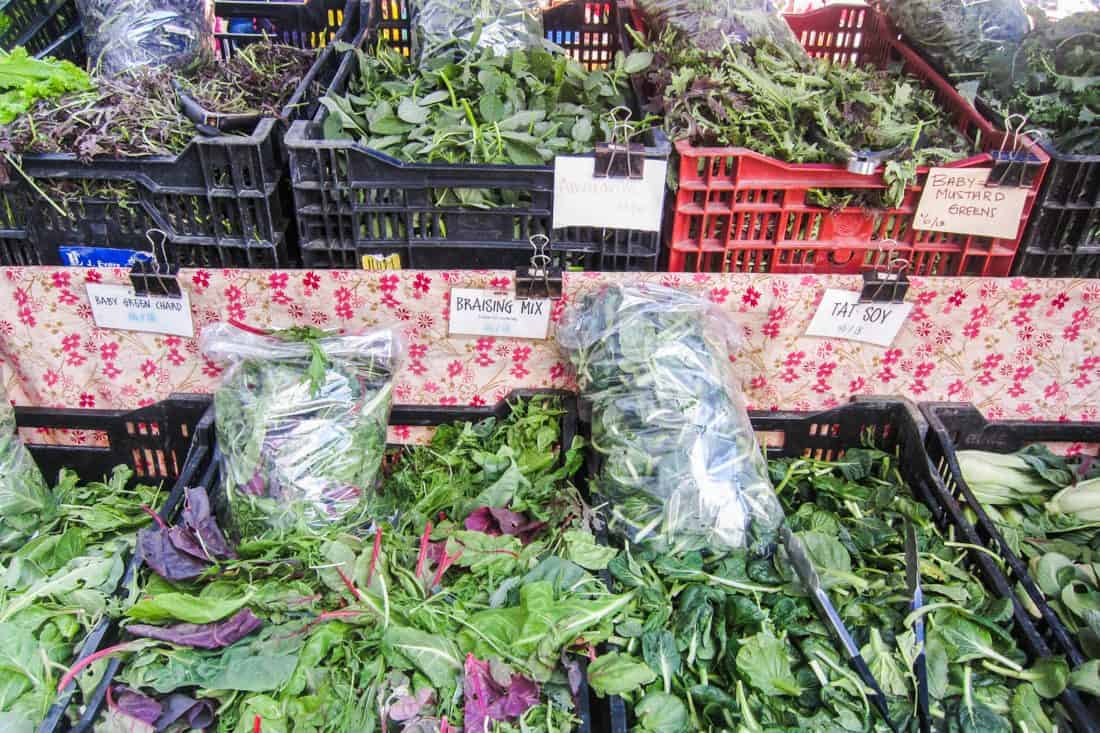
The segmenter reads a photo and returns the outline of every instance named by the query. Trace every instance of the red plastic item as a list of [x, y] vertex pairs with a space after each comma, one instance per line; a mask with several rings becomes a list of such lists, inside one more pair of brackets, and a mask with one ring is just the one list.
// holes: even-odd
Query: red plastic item
[[[696, 147], [682, 141], [675, 143], [679, 159], [679, 186], [674, 199], [669, 245], [669, 271], [677, 272], [829, 273], [852, 274], [881, 266], [898, 257], [908, 260], [911, 274], [951, 276], [1008, 276], [1050, 158], [1039, 146], [1028, 143], [1028, 150], [1040, 163], [1014, 240], [914, 230], [912, 223], [928, 169], [920, 168], [917, 184], [908, 188], [900, 208], [874, 211], [855, 207], [828, 209], [805, 203], [810, 189], [886, 189], [881, 172], [868, 176], [849, 173], [843, 164], [793, 164], [736, 147]], [[978, 132], [985, 153], [944, 165], [959, 168], [989, 167], [1004, 136], [891, 30], [884, 15], [871, 7], [852, 5], [835, 5], [785, 18], [810, 55], [848, 64], [901, 62], [905, 70], [935, 90], [939, 102], [953, 114], [956, 125], [972, 139]], [[885, 239], [898, 242], [884, 247]]]

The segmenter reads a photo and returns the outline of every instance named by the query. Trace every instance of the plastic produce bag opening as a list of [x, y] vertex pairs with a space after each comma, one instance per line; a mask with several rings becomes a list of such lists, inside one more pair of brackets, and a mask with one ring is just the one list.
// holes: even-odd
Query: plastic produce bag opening
[[796, 59], [806, 58], [805, 51], [775, 4], [770, 0], [637, 0], [637, 4], [651, 34], [674, 33], [679, 42], [709, 53], [722, 53], [731, 45], [750, 45], [767, 41], [784, 50]]
[[420, 66], [438, 63], [448, 54], [466, 47], [477, 49], [491, 48], [495, 55], [504, 56], [513, 51], [542, 45], [543, 31], [541, 8], [537, 0], [421, 0], [414, 21], [415, 42]]
[[696, 296], [663, 287], [643, 285], [615, 285], [591, 293], [567, 309], [557, 336], [576, 368], [581, 393], [592, 406], [592, 446], [602, 456], [602, 466], [593, 480], [593, 495], [609, 504], [609, 530], [663, 552], [722, 551], [745, 547], [762, 554], [771, 550], [784, 517], [728, 358], [741, 343], [738, 325], [711, 303]]
[[385, 328], [359, 334], [339, 335], [310, 328], [297, 328], [265, 334], [221, 322], [204, 329], [200, 342], [206, 358], [231, 365], [214, 398], [217, 436], [222, 453], [222, 474], [234, 531], [241, 537], [261, 535], [269, 529], [284, 530], [322, 528], [333, 521], [354, 519], [353, 512], [365, 509], [368, 493], [376, 488], [384, 455], [394, 373], [401, 360], [402, 347], [396, 333]]

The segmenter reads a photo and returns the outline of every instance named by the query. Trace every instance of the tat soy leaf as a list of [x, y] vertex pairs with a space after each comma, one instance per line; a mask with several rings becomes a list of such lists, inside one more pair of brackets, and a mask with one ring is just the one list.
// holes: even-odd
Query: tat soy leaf
[[599, 696], [620, 695], [632, 692], [656, 680], [656, 675], [648, 665], [627, 654], [619, 652], [611, 652], [600, 655], [588, 665], [588, 680], [591, 687]]
[[[422, 124], [428, 120], [430, 116], [430, 110], [420, 104], [413, 98], [409, 97], [405, 97], [400, 102], [397, 109], [397, 115], [399, 119], [406, 123], [417, 125]], [[376, 128], [372, 125], [372, 132], [382, 132]]]
[[737, 667], [753, 687], [767, 695], [785, 695], [798, 696], [803, 689], [792, 673], [785, 643], [765, 631], [745, 640], [737, 654]]

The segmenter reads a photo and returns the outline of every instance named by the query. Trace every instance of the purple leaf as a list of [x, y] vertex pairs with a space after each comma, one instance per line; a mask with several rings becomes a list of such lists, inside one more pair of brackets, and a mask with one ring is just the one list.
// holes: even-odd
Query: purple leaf
[[492, 676], [489, 663], [477, 660], [471, 653], [466, 659], [464, 685], [465, 706], [464, 711], [465, 729], [471, 731], [485, 730], [489, 720], [508, 722], [517, 719], [530, 708], [537, 704], [539, 699], [539, 687], [537, 683], [519, 674], [513, 674], [507, 687], [500, 685]]
[[185, 506], [182, 513], [182, 523], [197, 539], [200, 545], [215, 558], [225, 559], [237, 557], [230, 547], [211, 512], [210, 502], [205, 489], [201, 487], [187, 489]]
[[229, 619], [217, 623], [199, 624], [185, 623], [164, 627], [142, 624], [129, 625], [126, 630], [135, 636], [159, 640], [182, 646], [204, 649], [219, 649], [229, 646], [252, 633], [262, 625], [262, 621], [248, 609], [243, 609]]
[[388, 709], [388, 718], [396, 722], [408, 721], [420, 714], [424, 707], [430, 704], [434, 698], [434, 691], [425, 687], [418, 691], [415, 696], [407, 695], [401, 698]]
[[200, 576], [206, 569], [207, 565], [193, 556], [178, 549], [171, 540], [171, 529], [147, 528], [139, 532], [137, 544], [141, 558], [161, 577], [170, 581], [179, 581], [192, 580]]
[[210, 699], [196, 700], [179, 693], [174, 693], [165, 700], [163, 714], [156, 720], [155, 727], [158, 733], [167, 729], [177, 722], [182, 721], [186, 723], [187, 728], [194, 730], [203, 730], [213, 725], [214, 721], [214, 703]]
[[543, 522], [529, 521], [525, 515], [503, 508], [483, 506], [478, 508], [466, 518], [464, 525], [467, 530], [483, 532], [491, 536], [509, 535], [518, 537], [523, 544], [530, 544], [547, 525]]
[[205, 562], [209, 562], [209, 556], [192, 533], [182, 526], [176, 526], [167, 530], [169, 539], [173, 546], [181, 552]]
[[163, 707], [155, 700], [127, 687], [120, 685], [113, 685], [111, 689], [111, 709], [125, 716], [139, 720], [149, 726], [153, 726], [161, 715]]

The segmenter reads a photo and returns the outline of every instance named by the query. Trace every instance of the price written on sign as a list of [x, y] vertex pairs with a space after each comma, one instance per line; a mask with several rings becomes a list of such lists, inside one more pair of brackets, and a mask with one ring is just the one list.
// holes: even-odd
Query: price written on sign
[[989, 187], [985, 186], [992, 169], [965, 169], [931, 168], [914, 219], [914, 229], [1006, 239], [1016, 239], [1027, 199], [1028, 189], [1008, 186]]
[[130, 286], [88, 283], [86, 289], [95, 324], [100, 328], [165, 334], [191, 338], [194, 334], [193, 323], [188, 293], [183, 292], [179, 298], [135, 294]]
[[547, 339], [549, 322], [553, 301], [548, 299], [518, 299], [512, 294], [489, 290], [452, 288], [450, 300], [449, 334], [456, 335], [490, 336], [535, 339]]
[[594, 176], [594, 162], [592, 157], [560, 156], [555, 159], [553, 228], [579, 226], [659, 232], [661, 225], [667, 168], [667, 161], [646, 160], [642, 179]]
[[912, 303], [859, 303], [861, 293], [828, 288], [805, 335], [857, 341], [888, 347], [893, 342], [913, 307]]

